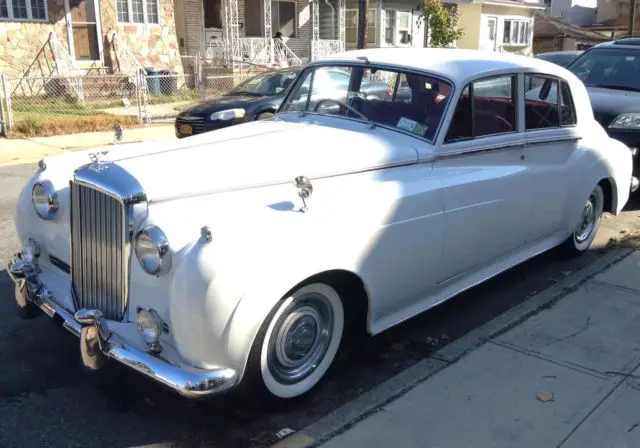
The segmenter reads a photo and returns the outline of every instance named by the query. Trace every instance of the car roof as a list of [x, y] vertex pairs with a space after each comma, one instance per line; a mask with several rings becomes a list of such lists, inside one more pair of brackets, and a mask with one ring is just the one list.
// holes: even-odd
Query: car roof
[[411, 69], [430, 72], [450, 79], [456, 83], [483, 76], [489, 76], [494, 72], [517, 72], [528, 71], [541, 72], [566, 78], [574, 76], [565, 69], [553, 63], [540, 59], [510, 53], [488, 52], [477, 50], [442, 48], [377, 48], [373, 49], [354, 50], [326, 57], [309, 65], [328, 63], [351, 63], [360, 64], [369, 63], [382, 65], [386, 64]]
[[614, 41], [606, 42], [596, 45], [591, 48], [620, 48], [640, 50], [640, 36], [625, 36]]
[[559, 51], [547, 52], [539, 53], [535, 56], [538, 57], [543, 56], [564, 55], [578, 55], [584, 52], [582, 51], [584, 50], [568, 50], [566, 51]]

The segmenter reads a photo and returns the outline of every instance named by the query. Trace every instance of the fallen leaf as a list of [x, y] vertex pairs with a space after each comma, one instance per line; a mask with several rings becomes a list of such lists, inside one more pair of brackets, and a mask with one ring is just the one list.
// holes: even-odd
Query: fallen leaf
[[537, 394], [538, 401], [539, 400], [543, 402], [553, 401], [554, 399], [553, 393], [551, 392], [546, 391], [542, 391]]

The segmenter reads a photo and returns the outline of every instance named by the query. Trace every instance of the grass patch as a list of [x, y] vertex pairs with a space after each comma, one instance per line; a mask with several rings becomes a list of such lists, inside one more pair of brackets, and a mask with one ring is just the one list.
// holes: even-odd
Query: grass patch
[[14, 120], [14, 129], [7, 135], [11, 138], [24, 137], [39, 137], [70, 134], [87, 132], [112, 131], [116, 122], [120, 122], [123, 128], [135, 128], [144, 126], [136, 117], [118, 117], [106, 114], [80, 115], [71, 115], [43, 116], [39, 114], [27, 113], [16, 113]]

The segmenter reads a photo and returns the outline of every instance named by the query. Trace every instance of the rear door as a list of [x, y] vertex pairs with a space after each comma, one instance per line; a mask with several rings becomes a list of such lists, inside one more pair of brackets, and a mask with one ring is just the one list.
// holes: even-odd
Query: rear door
[[576, 113], [568, 84], [559, 78], [541, 74], [524, 74], [525, 98], [525, 110], [526, 162], [533, 178], [533, 196], [529, 227], [527, 238], [528, 243], [534, 243], [561, 233], [566, 233], [566, 209], [570, 186], [575, 184], [575, 177], [581, 174], [571, 169], [574, 155], [578, 149], [579, 137], [576, 126]]
[[532, 199], [531, 181], [524, 158], [525, 145], [524, 136], [518, 127], [517, 74], [512, 74], [481, 79], [466, 86], [458, 102], [434, 169], [443, 182], [445, 223], [444, 260], [441, 284], [466, 276], [521, 248], [525, 242]]

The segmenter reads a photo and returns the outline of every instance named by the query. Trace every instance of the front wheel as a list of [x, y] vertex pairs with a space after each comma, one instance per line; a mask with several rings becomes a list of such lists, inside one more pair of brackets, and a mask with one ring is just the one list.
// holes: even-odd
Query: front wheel
[[331, 286], [321, 283], [314, 283], [302, 287], [276, 305], [265, 321], [254, 343], [249, 362], [249, 375], [256, 386], [278, 398], [291, 398], [302, 395], [314, 387], [324, 375], [334, 360], [341, 341], [344, 328], [344, 313], [341, 298]]
[[600, 185], [596, 185], [586, 202], [582, 210], [579, 220], [570, 237], [562, 244], [562, 251], [565, 256], [573, 257], [585, 253], [589, 248], [598, 230], [601, 220], [604, 207], [604, 193]]

